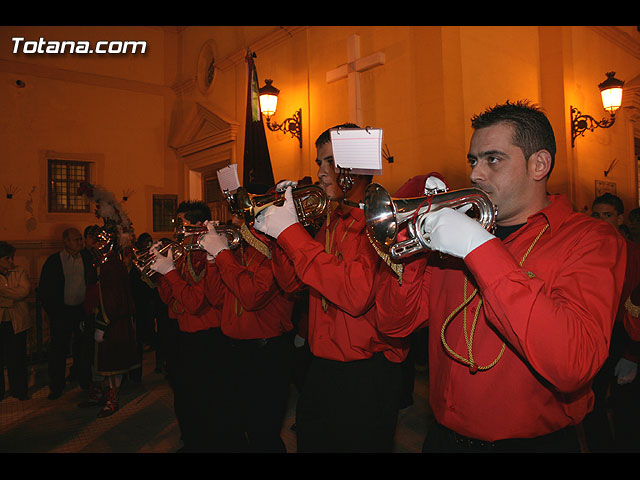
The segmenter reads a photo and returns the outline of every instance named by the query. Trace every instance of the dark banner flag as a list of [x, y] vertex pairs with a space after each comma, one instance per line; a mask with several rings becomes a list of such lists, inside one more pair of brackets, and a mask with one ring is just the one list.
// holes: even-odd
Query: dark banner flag
[[248, 81], [245, 138], [244, 152], [243, 185], [250, 193], [260, 194], [265, 192], [275, 184], [266, 137], [259, 104], [259, 88], [257, 72], [254, 61], [255, 53], [248, 51], [246, 57], [248, 65]]

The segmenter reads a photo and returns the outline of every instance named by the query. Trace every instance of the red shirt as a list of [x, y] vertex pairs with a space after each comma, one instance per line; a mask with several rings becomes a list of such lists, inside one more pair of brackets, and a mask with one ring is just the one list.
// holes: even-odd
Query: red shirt
[[[509, 438], [528, 438], [550, 433], [580, 422], [593, 405], [592, 379], [608, 357], [609, 343], [624, 279], [626, 252], [623, 240], [610, 225], [574, 212], [565, 196], [550, 196], [551, 205], [531, 216], [525, 225], [502, 241], [493, 238], [469, 254], [464, 261], [451, 257], [440, 258], [437, 252], [421, 256], [405, 266], [402, 285], [387, 272], [377, 299], [379, 327], [393, 336], [404, 336], [424, 324], [429, 325], [430, 404], [439, 423], [463, 435], [488, 441]], [[483, 301], [473, 336], [472, 351], [474, 362], [483, 368], [498, 360], [493, 367], [472, 374], [470, 368], [447, 351], [441, 338], [444, 321], [463, 301], [465, 272], [469, 277], [468, 297], [478, 285], [479, 291], [467, 308], [467, 330], [470, 332], [480, 295]], [[464, 330], [464, 311], [460, 310], [445, 328], [444, 337], [449, 349], [468, 359]], [[532, 248], [522, 267], [518, 264], [533, 243]], [[547, 223], [549, 228], [534, 242]], [[506, 346], [500, 358], [503, 341]]]
[[177, 319], [180, 331], [191, 333], [221, 326], [221, 305], [211, 305], [206, 297], [204, 287], [204, 279], [207, 273], [206, 256], [205, 252], [189, 252], [186, 261], [184, 256], [176, 264], [176, 268], [160, 278], [158, 285], [158, 292], [163, 302], [168, 305], [169, 317]]
[[245, 245], [235, 251], [223, 250], [215, 257], [215, 263], [210, 263], [206, 279], [206, 295], [212, 303], [222, 303], [222, 320], [221, 325], [223, 333], [230, 338], [241, 339], [273, 338], [292, 330], [293, 326], [291, 320], [293, 305], [293, 297], [283, 292], [275, 281], [270, 260], [252, 246]]
[[[345, 362], [370, 358], [377, 352], [382, 352], [391, 362], [401, 362], [406, 356], [406, 342], [402, 339], [392, 339], [380, 334], [375, 327], [375, 277], [381, 259], [373, 248], [364, 230], [365, 224], [363, 210], [351, 207], [346, 214], [340, 208], [332, 213], [328, 228], [326, 223], [317, 234], [314, 240], [300, 224], [294, 224], [282, 232], [278, 238], [279, 248], [273, 248], [273, 260], [274, 274], [285, 291], [293, 292], [304, 285], [310, 287], [309, 294], [308, 340], [311, 351], [317, 357]], [[330, 253], [325, 252], [327, 241], [330, 246]]]

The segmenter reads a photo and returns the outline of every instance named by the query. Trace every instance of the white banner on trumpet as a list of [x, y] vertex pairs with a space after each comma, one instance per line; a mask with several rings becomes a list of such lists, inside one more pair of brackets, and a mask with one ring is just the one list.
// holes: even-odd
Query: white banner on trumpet
[[231, 164], [217, 171], [217, 175], [220, 187], [222, 191], [234, 192], [236, 190], [240, 187], [240, 184], [237, 172], [237, 164]]
[[383, 130], [378, 128], [367, 128], [361, 129], [345, 128], [331, 129], [331, 138], [333, 149], [333, 155], [336, 166], [340, 168], [350, 169], [354, 174], [368, 174], [377, 175], [382, 173], [382, 148]]

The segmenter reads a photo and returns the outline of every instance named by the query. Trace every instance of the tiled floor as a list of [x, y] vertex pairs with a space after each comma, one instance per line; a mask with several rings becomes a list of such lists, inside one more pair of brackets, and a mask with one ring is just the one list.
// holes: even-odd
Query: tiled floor
[[[76, 406], [86, 398], [86, 393], [75, 383], [69, 384], [62, 397], [56, 400], [49, 400], [45, 364], [31, 366], [32, 376], [30, 391], [31, 399], [23, 401], [9, 397], [0, 402], [0, 453], [173, 453], [181, 447], [180, 434], [173, 410], [173, 394], [163, 375], [154, 372], [153, 352], [145, 352], [142, 383], [127, 382], [123, 385], [120, 394], [120, 410], [110, 417], [101, 419], [96, 418], [98, 408], [81, 409]], [[426, 399], [426, 375], [418, 373], [415, 381], [414, 405], [400, 411], [395, 447], [396, 452], [419, 452], [430, 417]], [[289, 453], [296, 453], [295, 433], [290, 427], [294, 423], [296, 392], [292, 386], [286, 418], [283, 424], [282, 435]]]

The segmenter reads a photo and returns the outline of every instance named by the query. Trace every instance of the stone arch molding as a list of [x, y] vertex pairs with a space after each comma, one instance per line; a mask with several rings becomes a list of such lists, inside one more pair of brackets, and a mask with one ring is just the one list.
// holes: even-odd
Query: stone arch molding
[[201, 199], [203, 174], [210, 174], [225, 166], [236, 162], [236, 142], [239, 123], [228, 119], [213, 111], [211, 107], [202, 102], [197, 102], [189, 110], [183, 120], [170, 139], [169, 145], [176, 153], [177, 158], [183, 167], [185, 196], [191, 199]]

